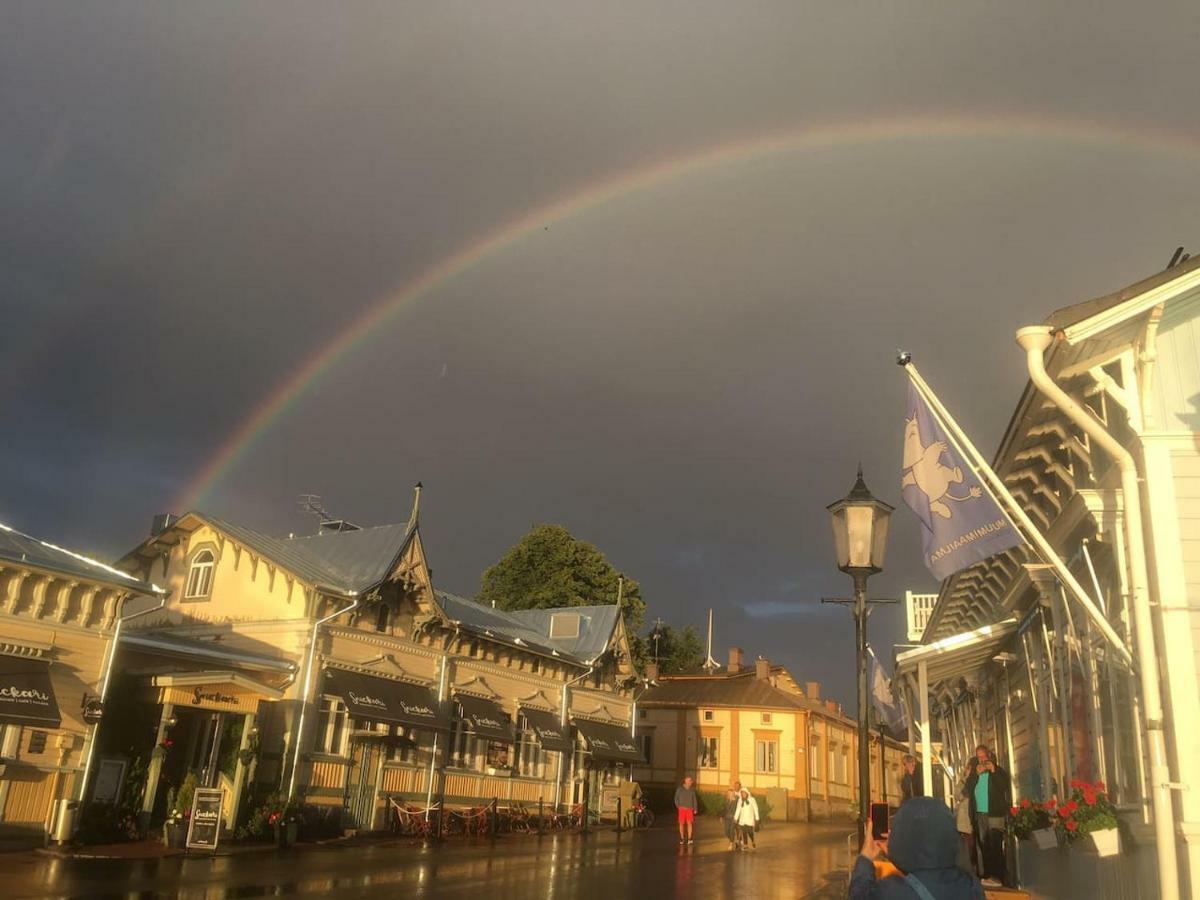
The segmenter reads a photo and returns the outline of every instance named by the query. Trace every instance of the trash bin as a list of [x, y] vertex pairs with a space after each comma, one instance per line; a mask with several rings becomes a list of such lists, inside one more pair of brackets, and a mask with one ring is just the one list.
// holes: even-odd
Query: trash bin
[[79, 805], [78, 800], [68, 799], [62, 799], [58, 801], [58, 809], [53, 836], [53, 840], [60, 843], [65, 843], [71, 840], [75, 829], [75, 823]]

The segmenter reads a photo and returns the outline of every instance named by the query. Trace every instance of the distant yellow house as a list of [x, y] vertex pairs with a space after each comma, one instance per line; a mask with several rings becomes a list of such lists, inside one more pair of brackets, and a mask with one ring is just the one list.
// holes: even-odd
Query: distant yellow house
[[[649, 674], [658, 681], [638, 702], [635, 732], [648, 766], [635, 768], [635, 777], [646, 786], [672, 786], [688, 775], [695, 778], [701, 791], [722, 792], [735, 781], [767, 798], [775, 816], [796, 819], [855, 816], [857, 800], [857, 734], [855, 721], [831, 700], [821, 701], [819, 685], [812, 681], [802, 688], [784, 668], [759, 657], [751, 666], [744, 663], [742, 649], [732, 648], [727, 665], [660, 677], [653, 666]], [[871, 738], [871, 799], [898, 801], [903, 744], [887, 738], [881, 774], [878, 734]]]

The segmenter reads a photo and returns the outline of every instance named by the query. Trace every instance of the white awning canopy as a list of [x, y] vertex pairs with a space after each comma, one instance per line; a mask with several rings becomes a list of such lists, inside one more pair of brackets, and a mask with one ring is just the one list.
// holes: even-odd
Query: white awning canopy
[[923, 646], [898, 654], [896, 658], [896, 674], [914, 678], [921, 663], [926, 663], [928, 684], [932, 686], [948, 679], [960, 677], [978, 669], [992, 659], [1010, 637], [1016, 634], [1019, 623], [1014, 617], [1001, 622], [951, 636]]

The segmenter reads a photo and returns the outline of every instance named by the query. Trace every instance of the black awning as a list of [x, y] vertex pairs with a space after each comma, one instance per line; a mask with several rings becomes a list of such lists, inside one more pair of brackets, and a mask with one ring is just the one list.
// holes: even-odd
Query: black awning
[[10, 656], [0, 656], [0, 722], [46, 728], [58, 728], [62, 722], [51, 682], [48, 661]]
[[325, 692], [342, 696], [351, 716], [375, 721], [395, 723], [420, 729], [435, 730], [447, 730], [449, 725], [432, 690], [423, 686], [337, 669], [329, 669], [326, 674]]
[[460, 706], [463, 720], [474, 733], [479, 736], [511, 743], [513, 739], [513, 724], [509, 715], [494, 701], [462, 694], [456, 694], [455, 698]]
[[572, 744], [569, 734], [569, 729], [561, 724], [558, 714], [541, 710], [526, 708], [520, 710], [528, 725], [534, 732], [541, 747], [546, 750], [571, 752]]
[[646, 764], [641, 752], [628, 728], [581, 719], [574, 719], [574, 724], [587, 743], [594, 760]]

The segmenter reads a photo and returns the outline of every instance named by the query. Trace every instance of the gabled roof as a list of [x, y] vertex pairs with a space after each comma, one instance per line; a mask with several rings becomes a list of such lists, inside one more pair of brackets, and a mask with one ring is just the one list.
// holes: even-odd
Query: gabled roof
[[340, 532], [331, 531], [309, 536], [277, 538], [241, 525], [193, 511], [181, 517], [174, 527], [180, 527], [191, 518], [207, 524], [227, 535], [231, 539], [313, 585], [337, 590], [347, 594], [361, 594], [381, 584], [394, 568], [416, 528], [415, 522], [385, 525]]
[[[607, 649], [617, 624], [618, 606], [612, 605], [509, 611], [492, 608], [463, 597], [439, 590], [434, 592], [437, 604], [449, 618], [468, 631], [546, 655], [558, 656], [578, 663], [588, 664]], [[578, 637], [550, 637], [551, 619], [556, 612], [580, 615]]]
[[1151, 292], [1200, 269], [1200, 256], [1157, 273], [1109, 294], [1055, 310], [1046, 320], [1046, 324], [1056, 331], [1065, 330]]
[[722, 674], [709, 677], [663, 677], [656, 686], [646, 691], [639, 702], [643, 706], [695, 707], [702, 706], [762, 708], [788, 710], [821, 709], [820, 704], [774, 687], [768, 680], [760, 679], [752, 672], [732, 676]]
[[162, 593], [161, 589], [115, 568], [83, 555], [33, 537], [0, 522], [0, 559], [27, 565], [52, 572], [121, 587], [125, 589], [149, 595]]

